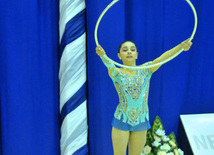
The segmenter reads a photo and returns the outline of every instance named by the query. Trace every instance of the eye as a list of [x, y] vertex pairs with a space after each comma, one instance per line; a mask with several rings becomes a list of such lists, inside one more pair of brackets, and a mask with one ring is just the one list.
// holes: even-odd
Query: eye
[[135, 51], [134, 47], [132, 50], [131, 48], [131, 51]]

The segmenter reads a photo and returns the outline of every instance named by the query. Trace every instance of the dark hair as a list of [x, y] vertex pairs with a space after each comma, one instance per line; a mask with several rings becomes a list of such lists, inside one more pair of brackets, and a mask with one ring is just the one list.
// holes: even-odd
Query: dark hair
[[120, 53], [120, 50], [123, 44], [127, 42], [130, 42], [134, 44], [136, 48], [136, 46], [135, 43], [131, 41], [125, 41], [121, 43], [118, 50], [118, 53]]

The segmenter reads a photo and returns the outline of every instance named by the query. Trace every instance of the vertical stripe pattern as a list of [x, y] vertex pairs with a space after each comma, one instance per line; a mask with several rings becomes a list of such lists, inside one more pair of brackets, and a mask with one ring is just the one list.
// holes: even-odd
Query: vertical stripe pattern
[[59, 72], [60, 88], [60, 101], [61, 139], [60, 141], [61, 155], [88, 155], [88, 149], [87, 142], [88, 136], [87, 113], [86, 86], [86, 44], [85, 5], [85, 0], [60, 0], [60, 20], [59, 24], [60, 34], [60, 68]]

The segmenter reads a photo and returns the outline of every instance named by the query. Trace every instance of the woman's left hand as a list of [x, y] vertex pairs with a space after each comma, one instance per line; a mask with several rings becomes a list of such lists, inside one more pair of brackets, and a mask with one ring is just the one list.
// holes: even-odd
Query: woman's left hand
[[184, 51], [188, 51], [192, 45], [192, 42], [187, 42], [190, 40], [188, 39], [184, 41], [181, 43], [181, 45], [184, 50]]

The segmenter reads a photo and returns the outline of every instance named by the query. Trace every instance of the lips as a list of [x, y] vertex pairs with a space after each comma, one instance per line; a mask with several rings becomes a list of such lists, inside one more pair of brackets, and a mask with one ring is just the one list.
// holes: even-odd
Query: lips
[[127, 56], [127, 58], [132, 58], [132, 56]]

